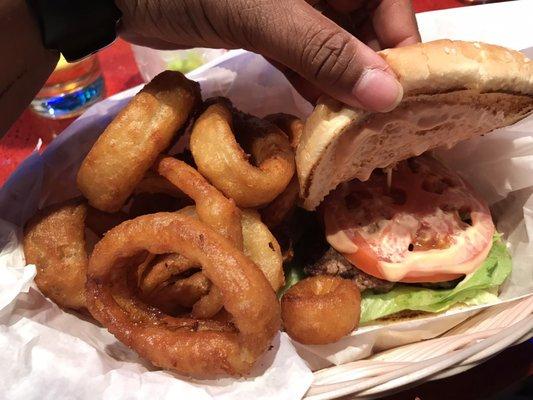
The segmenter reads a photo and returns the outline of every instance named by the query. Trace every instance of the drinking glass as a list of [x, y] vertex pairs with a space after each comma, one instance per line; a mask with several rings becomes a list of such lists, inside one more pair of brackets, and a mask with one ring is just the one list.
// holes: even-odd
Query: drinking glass
[[48, 118], [57, 119], [70, 118], [79, 115], [88, 107], [103, 97], [104, 93], [104, 83], [100, 67], [96, 56], [92, 55], [74, 63], [67, 63], [65, 59], [61, 57], [54, 71], [31, 103], [32, 110], [39, 115]]

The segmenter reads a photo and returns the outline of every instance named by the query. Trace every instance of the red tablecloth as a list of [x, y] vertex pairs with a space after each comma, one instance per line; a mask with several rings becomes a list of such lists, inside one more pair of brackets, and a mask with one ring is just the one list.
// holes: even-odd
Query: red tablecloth
[[[0, 141], [0, 187], [22, 160], [26, 158], [33, 150], [39, 138], [43, 140], [44, 147], [58, 134], [62, 132], [73, 120], [67, 120], [55, 121], [38, 117], [30, 111], [26, 110], [7, 133]], [[109, 96], [134, 86], [142, 82], [129, 44], [121, 40], [117, 40], [114, 44], [101, 51], [98, 56], [103, 72], [106, 88], [106, 95]], [[417, 12], [462, 6], [463, 4], [456, 0], [413, 0], [414, 7]]]

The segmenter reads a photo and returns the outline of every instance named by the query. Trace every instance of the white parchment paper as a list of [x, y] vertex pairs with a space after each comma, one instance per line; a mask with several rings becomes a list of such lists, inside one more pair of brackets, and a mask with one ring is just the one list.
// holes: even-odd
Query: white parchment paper
[[[285, 334], [278, 334], [272, 350], [268, 352], [249, 379], [194, 382], [167, 372], [156, 370], [119, 342], [104, 329], [75, 314], [65, 312], [41, 295], [33, 283], [36, 268], [26, 265], [20, 243], [21, 226], [37, 209], [77, 195], [74, 178], [81, 161], [97, 137], [125, 103], [140, 88], [134, 88], [97, 104], [71, 125], [41, 153], [37, 151], [24, 161], [0, 191], [0, 367], [0, 394], [7, 399], [150, 399], [154, 398], [169, 399], [296, 399], [302, 397], [312, 381], [311, 369], [362, 358], [374, 351], [439, 335], [478, 311], [479, 307], [403, 322], [365, 327], [336, 344], [328, 346], [302, 346], [292, 343]], [[514, 267], [512, 276], [502, 292], [502, 298], [513, 298], [533, 291], [533, 119], [529, 118], [511, 128], [462, 144], [439, 155], [454, 164], [491, 203], [500, 230], [506, 233], [513, 255]], [[274, 69], [261, 57], [241, 51], [230, 51], [221, 59], [204, 66], [189, 76], [201, 83], [204, 96], [229, 96], [237, 107], [260, 116], [281, 111], [305, 117], [312, 107], [296, 93], [281, 74]], [[418, 17], [425, 40], [446, 36], [458, 38], [457, 31], [446, 33], [445, 15], [425, 13]], [[448, 25], [455, 28], [475, 31], [471, 20], [463, 19], [463, 25]], [[496, 28], [503, 30], [499, 9], [492, 13]], [[507, 46], [517, 48], [510, 36], [502, 36]], [[464, 15], [458, 12], [448, 17], [450, 22]], [[514, 6], [518, 17], [524, 13], [523, 7]], [[478, 18], [489, 14], [479, 11]], [[297, 355], [294, 345], [305, 361]], [[485, 17], [483, 25], [490, 24]]]

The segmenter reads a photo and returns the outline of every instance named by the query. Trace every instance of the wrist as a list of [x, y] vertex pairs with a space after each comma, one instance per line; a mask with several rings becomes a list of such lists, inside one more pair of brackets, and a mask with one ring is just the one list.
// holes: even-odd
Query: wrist
[[113, 0], [56, 0], [52, 2], [45, 0], [26, 0], [33, 10], [39, 24], [45, 48], [56, 50], [62, 53], [66, 60], [70, 62], [75, 61], [91, 54], [108, 45], [116, 39], [116, 26], [121, 16], [121, 12], [116, 6]]

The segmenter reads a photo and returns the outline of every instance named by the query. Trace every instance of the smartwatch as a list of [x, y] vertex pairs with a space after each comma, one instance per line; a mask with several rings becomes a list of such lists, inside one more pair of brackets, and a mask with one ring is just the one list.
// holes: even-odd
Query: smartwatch
[[67, 61], [72, 62], [83, 58], [112, 43], [116, 37], [116, 27], [122, 15], [119, 9], [112, 0], [26, 0], [37, 18], [41, 31], [45, 48], [61, 52]]

